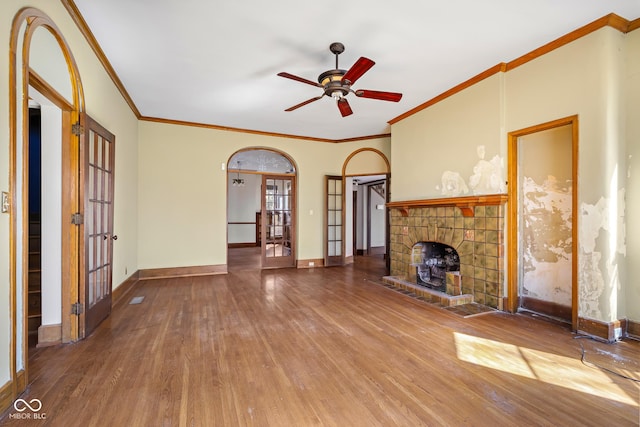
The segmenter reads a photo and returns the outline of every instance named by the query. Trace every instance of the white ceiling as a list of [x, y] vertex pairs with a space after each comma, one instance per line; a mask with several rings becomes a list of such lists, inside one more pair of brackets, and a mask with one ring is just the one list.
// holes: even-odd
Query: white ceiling
[[[198, 0], [74, 0], [77, 6], [142, 116], [207, 124], [251, 130], [336, 140], [389, 133], [388, 121], [501, 62], [508, 62], [609, 13], [615, 13], [628, 20], [640, 18], [640, 0], [351, 0], [347, 1], [255, 0], [230, 1]], [[291, 112], [285, 109], [322, 93], [322, 89], [277, 76], [282, 70], [314, 81], [321, 72], [335, 68], [335, 58], [328, 48], [333, 41], [343, 42], [347, 50], [340, 56], [340, 68], [347, 69], [362, 55], [374, 60], [377, 64], [357, 81], [353, 88], [399, 92], [405, 94], [399, 103], [347, 96], [355, 114], [342, 118], [333, 99], [327, 97]]]

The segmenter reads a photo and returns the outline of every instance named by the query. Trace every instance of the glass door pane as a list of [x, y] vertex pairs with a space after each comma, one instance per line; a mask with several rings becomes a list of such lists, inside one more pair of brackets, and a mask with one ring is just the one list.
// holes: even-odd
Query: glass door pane
[[81, 251], [84, 255], [82, 266], [83, 272], [81, 283], [80, 299], [84, 305], [84, 312], [81, 321], [79, 337], [87, 336], [103, 320], [110, 314], [111, 308], [113, 241], [117, 238], [113, 234], [113, 195], [115, 136], [88, 116], [84, 116], [86, 125], [84, 138], [81, 145], [82, 161], [81, 171], [84, 199], [84, 219], [83, 226], [84, 238], [81, 244]]
[[334, 176], [326, 176], [325, 180], [326, 186], [326, 204], [325, 221], [326, 225], [325, 236], [326, 240], [325, 245], [325, 266], [344, 265], [343, 248], [343, 238], [342, 234], [343, 230], [342, 224], [343, 210], [343, 182], [342, 177]]
[[264, 175], [262, 189], [263, 198], [262, 215], [262, 263], [264, 268], [275, 267], [295, 267], [294, 244], [295, 192], [294, 177], [288, 176], [272, 176]]

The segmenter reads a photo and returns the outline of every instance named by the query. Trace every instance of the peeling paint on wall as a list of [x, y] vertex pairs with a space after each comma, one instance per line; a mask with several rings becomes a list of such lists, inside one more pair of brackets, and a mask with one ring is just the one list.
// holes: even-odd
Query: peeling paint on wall
[[522, 294], [531, 297], [571, 307], [572, 275], [572, 189], [570, 180], [561, 183], [553, 176], [548, 176], [544, 183], [539, 184], [529, 177], [523, 177], [522, 190], [522, 207], [523, 211], [522, 238], [523, 275], [522, 282]]
[[485, 154], [485, 147], [482, 145], [477, 147], [477, 154], [480, 159], [473, 169], [473, 173], [469, 179], [469, 185], [473, 191], [473, 194], [486, 194], [505, 193], [505, 188], [503, 181], [503, 161], [497, 154], [489, 161], [484, 160]]
[[458, 196], [462, 194], [467, 194], [469, 190], [464, 179], [462, 177], [458, 172], [449, 171], [445, 171], [442, 176], [442, 195], [454, 197]]
[[441, 180], [441, 185], [436, 185], [435, 189], [441, 191], [442, 195], [453, 197], [468, 193], [470, 186], [474, 194], [495, 194], [507, 192], [504, 183], [503, 159], [498, 154], [489, 161], [484, 160], [485, 154], [485, 147], [482, 145], [477, 147], [477, 153], [480, 160], [473, 168], [473, 172], [469, 179], [469, 187], [459, 172], [453, 171], [447, 171], [443, 172]]
[[579, 271], [578, 275], [579, 283], [579, 316], [598, 319], [602, 318], [602, 314], [599, 305], [599, 300], [604, 291], [604, 279], [599, 267], [601, 257], [601, 253], [597, 252], [580, 254], [579, 261]]
[[[604, 293], [606, 283], [601, 265], [602, 257], [602, 251], [596, 251], [599, 238], [608, 244], [611, 253], [605, 261], [605, 265], [611, 289], [620, 288], [617, 267], [616, 254], [626, 255], [625, 202], [625, 189], [619, 189], [614, 202], [607, 198], [601, 197], [596, 204], [590, 204], [582, 203], [580, 208], [581, 222], [579, 237], [580, 248], [579, 265], [579, 314], [585, 317], [601, 319], [602, 313], [599, 304], [600, 297]], [[610, 218], [610, 214], [617, 214], [615, 219]]]

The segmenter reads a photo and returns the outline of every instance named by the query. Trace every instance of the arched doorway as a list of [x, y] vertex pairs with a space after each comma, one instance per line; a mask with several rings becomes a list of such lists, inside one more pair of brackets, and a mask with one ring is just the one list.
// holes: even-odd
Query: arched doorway
[[378, 254], [388, 259], [385, 255], [389, 244], [388, 211], [385, 206], [389, 196], [388, 188], [390, 180], [390, 164], [385, 154], [375, 148], [362, 148], [350, 154], [344, 162], [341, 176], [335, 177], [328, 176], [326, 180], [327, 210], [326, 214], [325, 265], [340, 265], [353, 262], [358, 255]]
[[227, 213], [227, 264], [229, 269], [296, 267], [296, 182], [297, 172], [293, 160], [282, 152], [266, 148], [248, 148], [236, 152], [229, 159], [227, 167], [228, 174]]
[[[12, 24], [10, 44], [10, 64], [9, 107], [10, 129], [9, 137], [10, 259], [11, 346], [10, 350], [12, 393], [14, 399], [27, 387], [28, 379], [29, 263], [29, 249], [29, 99], [39, 97], [47, 103], [57, 121], [55, 136], [58, 140], [60, 151], [60, 168], [57, 173], [63, 196], [56, 201], [56, 210], [63, 217], [79, 211], [79, 136], [73, 134], [73, 129], [80, 129], [80, 118], [84, 111], [84, 97], [77, 65], [65, 40], [57, 26], [47, 15], [35, 8], [24, 8], [17, 13]], [[52, 289], [47, 289], [52, 296], [58, 295], [57, 305], [49, 313], [59, 322], [49, 331], [54, 331], [58, 341], [67, 342], [78, 339], [78, 317], [71, 314], [71, 306], [78, 298], [79, 254], [78, 248], [80, 231], [69, 222], [59, 221], [56, 233], [59, 239], [52, 245], [56, 246], [58, 271], [51, 274], [55, 279]]]

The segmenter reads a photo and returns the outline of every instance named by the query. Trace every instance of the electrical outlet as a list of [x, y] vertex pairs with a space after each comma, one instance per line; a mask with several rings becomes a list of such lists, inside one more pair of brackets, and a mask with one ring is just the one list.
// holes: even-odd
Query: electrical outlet
[[313, 261], [309, 261], [308, 265], [309, 267], [313, 267], [315, 266], [315, 262]]

